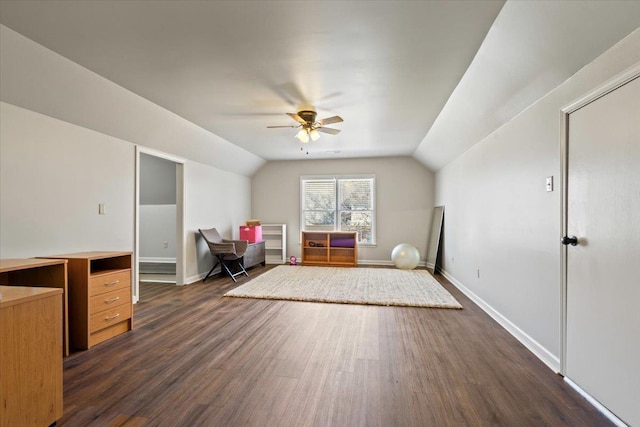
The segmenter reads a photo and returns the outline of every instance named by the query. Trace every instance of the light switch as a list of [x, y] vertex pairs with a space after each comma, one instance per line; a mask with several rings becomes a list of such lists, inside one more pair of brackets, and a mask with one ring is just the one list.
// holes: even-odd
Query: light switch
[[105, 215], [105, 204], [100, 202], [98, 210], [99, 215]]
[[552, 192], [553, 190], [553, 176], [550, 176], [546, 178], [546, 191], [548, 192]]

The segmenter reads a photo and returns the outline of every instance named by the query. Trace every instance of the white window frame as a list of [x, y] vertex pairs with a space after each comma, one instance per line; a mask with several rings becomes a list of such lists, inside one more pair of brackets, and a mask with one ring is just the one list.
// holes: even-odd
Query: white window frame
[[376, 178], [375, 174], [358, 174], [356, 175], [351, 174], [347, 175], [304, 175], [300, 177], [300, 231], [305, 231], [304, 205], [305, 201], [304, 182], [310, 180], [333, 180], [335, 187], [335, 202], [333, 231], [340, 231], [340, 224], [341, 212], [350, 212], [339, 208], [340, 190], [339, 181], [344, 180], [370, 179], [372, 183], [371, 195], [372, 207], [372, 218], [371, 231], [372, 241], [365, 243], [358, 243], [359, 246], [377, 246], [376, 214], [377, 210], [376, 201]]

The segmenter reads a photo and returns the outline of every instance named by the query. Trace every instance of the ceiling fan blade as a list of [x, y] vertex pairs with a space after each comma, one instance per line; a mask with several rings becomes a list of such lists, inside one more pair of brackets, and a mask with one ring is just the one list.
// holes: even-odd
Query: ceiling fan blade
[[267, 128], [295, 128], [299, 126], [288, 125], [290, 126], [267, 126]]
[[321, 119], [319, 122], [321, 126], [328, 124], [343, 122], [343, 119], [339, 116], [328, 117], [330, 118]]
[[286, 113], [286, 114], [299, 123], [304, 125], [305, 123], [306, 125], [306, 121], [300, 117], [297, 113]]
[[330, 128], [323, 127], [319, 127], [315, 129], [319, 132], [328, 133], [326, 134], [336, 135], [341, 132], [341, 130]]

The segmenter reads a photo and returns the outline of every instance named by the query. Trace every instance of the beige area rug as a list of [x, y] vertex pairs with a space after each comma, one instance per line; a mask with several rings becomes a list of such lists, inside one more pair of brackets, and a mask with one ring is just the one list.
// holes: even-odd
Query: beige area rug
[[421, 307], [448, 308], [462, 309], [462, 305], [445, 289], [425, 270], [402, 270], [387, 268], [358, 268], [279, 266], [228, 292], [223, 296], [252, 298], [318, 302]]

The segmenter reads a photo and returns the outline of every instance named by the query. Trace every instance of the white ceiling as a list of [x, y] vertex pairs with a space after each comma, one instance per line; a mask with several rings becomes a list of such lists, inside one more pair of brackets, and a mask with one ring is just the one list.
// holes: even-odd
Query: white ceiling
[[[502, 9], [503, 1], [229, 1], [87, 1], [1, 1], [0, 23], [266, 160], [289, 159], [413, 155], [433, 169], [438, 169], [541, 97], [637, 27], [640, 20], [640, 1], [508, 2]], [[346, 122], [331, 126], [343, 130], [339, 136], [322, 135], [320, 141], [309, 144], [309, 156], [300, 151], [293, 129], [266, 129], [268, 125], [296, 124], [283, 113], [297, 111], [302, 105], [314, 105], [320, 118], [340, 114]]]

